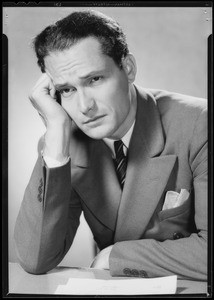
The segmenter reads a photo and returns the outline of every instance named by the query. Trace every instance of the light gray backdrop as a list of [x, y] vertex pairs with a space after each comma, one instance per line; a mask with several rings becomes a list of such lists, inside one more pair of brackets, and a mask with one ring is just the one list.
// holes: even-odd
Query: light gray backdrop
[[[131, 51], [135, 56], [138, 68], [136, 83], [145, 87], [164, 89], [200, 97], [207, 97], [207, 38], [211, 31], [212, 26], [211, 17], [211, 8], [197, 8], [193, 7], [185, 8], [174, 7], [170, 8], [147, 8], [139, 7], [135, 8], [125, 7], [95, 7], [93, 8], [107, 14], [118, 20], [124, 29]], [[9, 197], [9, 258], [11, 262], [17, 261], [14, 245], [13, 234], [15, 222], [25, 189], [37, 158], [37, 140], [46, 131], [40, 118], [28, 100], [28, 95], [31, 89], [41, 74], [36, 62], [36, 58], [30, 45], [32, 38], [48, 25], [78, 8], [69, 8], [15, 7], [4, 7], [3, 12], [3, 30], [9, 40], [9, 101], [8, 105], [9, 137], [8, 193]], [[83, 217], [81, 217], [81, 224], [73, 246], [61, 264], [73, 266], [88, 266], [93, 256], [92, 235]]]

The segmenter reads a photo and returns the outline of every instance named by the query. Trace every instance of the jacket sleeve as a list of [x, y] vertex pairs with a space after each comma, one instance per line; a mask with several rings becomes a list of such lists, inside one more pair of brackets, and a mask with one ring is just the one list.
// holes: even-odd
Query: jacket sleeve
[[42, 274], [52, 269], [58, 265], [70, 248], [79, 225], [79, 219], [81, 212], [81, 207], [80, 202], [71, 187], [71, 170], [70, 161], [63, 166], [50, 169], [46, 167], [41, 155], [39, 155], [28, 185], [26, 189], [19, 213], [16, 222], [14, 236], [18, 259], [21, 265], [27, 272], [35, 274]]
[[114, 246], [110, 254], [110, 272], [112, 276], [134, 276], [151, 277], [167, 276], [175, 274], [180, 278], [190, 278], [196, 280], [206, 280], [208, 268], [207, 263], [207, 228], [208, 223], [207, 214], [208, 210], [207, 203], [208, 198], [207, 191], [207, 124], [206, 111], [203, 110], [197, 120], [190, 144], [189, 149], [189, 162], [192, 173], [193, 182], [194, 198], [195, 222], [197, 230], [188, 237], [182, 238], [175, 240], [170, 240], [158, 241], [154, 239], [146, 239], [117, 242]]

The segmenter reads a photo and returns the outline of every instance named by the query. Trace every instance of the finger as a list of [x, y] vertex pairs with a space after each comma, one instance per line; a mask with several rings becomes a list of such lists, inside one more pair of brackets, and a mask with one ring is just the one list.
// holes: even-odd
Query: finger
[[47, 85], [47, 88], [50, 95], [53, 99], [56, 99], [56, 90], [52, 80], [50, 76], [48, 75], [50, 74], [45, 73], [42, 79], [41, 80], [41, 84], [43, 84]]
[[28, 94], [30, 95], [28, 97], [33, 107], [37, 110], [38, 110], [38, 108], [36, 104], [36, 102], [32, 94]]
[[38, 89], [37, 88], [44, 85], [48, 87], [49, 86], [50, 78], [46, 73], [43, 73], [39, 78], [36, 83], [34, 87], [34, 89]]
[[56, 90], [52, 82], [51, 81], [49, 92], [50, 90], [50, 96], [54, 99], [56, 99]]
[[46, 95], [51, 97], [49, 98], [55, 99], [56, 97], [56, 91], [51, 79], [50, 79], [48, 75], [44, 73], [39, 79], [33, 88], [29, 95], [29, 98], [34, 107], [34, 108], [38, 109], [41, 97], [45, 96]]
[[[42, 74], [42, 75], [36, 83], [33, 89], [33, 92], [38, 90], [42, 90], [46, 92], [46, 94], [50, 94], [51, 96], [54, 96], [54, 93], [55, 89], [51, 78], [45, 73]], [[50, 91], [53, 89], [52, 95], [50, 93]]]

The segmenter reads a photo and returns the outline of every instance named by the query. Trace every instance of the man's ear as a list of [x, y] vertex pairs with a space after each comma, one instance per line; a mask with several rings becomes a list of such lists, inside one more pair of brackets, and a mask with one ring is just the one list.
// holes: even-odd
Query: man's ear
[[123, 57], [122, 64], [123, 68], [127, 75], [128, 79], [130, 83], [133, 83], [135, 79], [137, 70], [136, 63], [134, 56], [130, 53], [129, 54], [128, 53], [124, 59]]

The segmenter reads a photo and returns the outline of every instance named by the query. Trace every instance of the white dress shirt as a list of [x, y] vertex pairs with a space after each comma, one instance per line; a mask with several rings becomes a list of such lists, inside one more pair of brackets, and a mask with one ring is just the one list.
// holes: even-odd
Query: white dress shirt
[[[126, 157], [127, 153], [129, 146], [130, 141], [134, 127], [135, 121], [134, 121], [132, 125], [128, 131], [121, 139], [124, 145], [123, 148], [124, 154]], [[107, 138], [104, 138], [103, 140], [111, 150], [112, 152], [112, 157], [115, 158], [115, 154], [114, 143], [116, 140], [111, 139]]]

